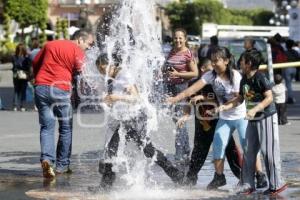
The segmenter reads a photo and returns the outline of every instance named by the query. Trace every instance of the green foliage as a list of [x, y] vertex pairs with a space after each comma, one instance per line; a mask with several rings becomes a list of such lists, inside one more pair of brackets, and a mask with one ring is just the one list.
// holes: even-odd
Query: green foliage
[[48, 1], [46, 0], [6, 0], [5, 8], [4, 8], [6, 13], [13, 19], [17, 21], [20, 25], [21, 28], [24, 28], [30, 25], [35, 25], [47, 20], [47, 15]]
[[4, 28], [3, 26], [5, 33], [5, 35], [4, 36], [6, 41], [8, 41], [11, 39], [9, 38], [10, 32], [10, 26], [11, 20], [8, 14], [4, 13]]
[[63, 37], [66, 39], [70, 38], [69, 37], [68, 32], [68, 20], [67, 19], [63, 19], [61, 24], [62, 28]]
[[68, 29], [68, 23], [67, 19], [62, 19], [58, 18], [56, 24], [56, 39], [67, 39], [69, 38]]
[[39, 25], [39, 26], [42, 32], [39, 36], [40, 45], [41, 43], [42, 45], [46, 42], [47, 38], [46, 33], [45, 31], [47, 27], [46, 22], [44, 22]]
[[58, 18], [57, 17], [56, 26], [56, 39], [61, 39], [62, 37], [62, 21]]
[[180, 27], [186, 29], [189, 34], [197, 34], [197, 35], [201, 33], [202, 25], [204, 23], [212, 23], [228, 25], [230, 24], [235, 25], [267, 25], [269, 20], [272, 16], [272, 12], [261, 9], [245, 10], [229, 9], [225, 9], [220, 1], [216, 0], [195, 0], [191, 3], [186, 0], [181, 0], [180, 2], [176, 2], [169, 4], [166, 8], [167, 13], [169, 17], [173, 29]]
[[[21, 29], [23, 29], [31, 25], [37, 26], [35, 25], [41, 26], [42, 24], [46, 24], [47, 20], [47, 15], [48, 1], [46, 0], [6, 0], [5, 6], [4, 7], [5, 13], [6, 13], [19, 24]], [[21, 39], [24, 40], [24, 36], [23, 33]]]
[[10, 62], [11, 60], [11, 58], [15, 51], [16, 45], [14, 42], [8, 41], [4, 41], [0, 42], [0, 64], [1, 62], [3, 63]]

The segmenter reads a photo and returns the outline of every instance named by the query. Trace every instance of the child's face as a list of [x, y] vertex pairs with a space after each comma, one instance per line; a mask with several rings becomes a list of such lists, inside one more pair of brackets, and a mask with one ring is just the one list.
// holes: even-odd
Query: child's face
[[229, 62], [229, 60], [228, 59], [224, 59], [219, 57], [213, 56], [211, 60], [211, 63], [213, 68], [216, 72], [218, 74], [224, 73], [226, 70], [227, 66]]
[[248, 64], [246, 64], [245, 59], [243, 56], [240, 62], [240, 66], [243, 74], [248, 74], [251, 70], [250, 69], [250, 65]]

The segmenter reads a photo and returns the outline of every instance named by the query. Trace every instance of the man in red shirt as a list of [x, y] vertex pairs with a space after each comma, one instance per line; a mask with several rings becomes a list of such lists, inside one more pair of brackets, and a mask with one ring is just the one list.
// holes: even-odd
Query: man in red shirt
[[[38, 53], [33, 61], [33, 71], [35, 79], [35, 101], [38, 109], [40, 128], [41, 159], [40, 159], [43, 172], [43, 176], [46, 178], [54, 178], [56, 174], [71, 172], [69, 168], [72, 143], [72, 119], [71, 94], [72, 83], [73, 74], [82, 72], [81, 71], [84, 60], [84, 51], [90, 47], [93, 43], [93, 37], [90, 33], [80, 30], [75, 32], [71, 39], [72, 40], [57, 40], [46, 43], [42, 50]], [[56, 153], [55, 152], [55, 118], [58, 118], [59, 128], [59, 136]], [[54, 174], [53, 165], [57, 165]]]

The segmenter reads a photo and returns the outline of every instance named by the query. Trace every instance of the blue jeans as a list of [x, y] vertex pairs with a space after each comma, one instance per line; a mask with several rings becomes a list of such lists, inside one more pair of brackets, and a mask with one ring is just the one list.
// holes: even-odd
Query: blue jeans
[[228, 143], [229, 139], [236, 128], [238, 130], [240, 142], [243, 149], [244, 151], [245, 146], [246, 128], [247, 130], [248, 121], [243, 118], [235, 120], [229, 120], [219, 119], [217, 124], [213, 141], [213, 156], [215, 160], [218, 159], [223, 159], [225, 154], [225, 150]]
[[[182, 128], [176, 127], [175, 146], [175, 159], [178, 160], [184, 159], [189, 157], [190, 151], [189, 138], [188, 129], [186, 123], [185, 123]], [[175, 124], [176, 124], [179, 119], [184, 115], [184, 110], [186, 106], [189, 106], [184, 102], [179, 102], [174, 108], [172, 115], [172, 119]], [[180, 84], [171, 84], [167, 85], [167, 91], [169, 95], [174, 96], [175, 96], [184, 90], [188, 87], [188, 83], [184, 83]]]
[[[49, 161], [52, 166], [56, 162], [56, 170], [60, 172], [65, 171], [68, 167], [70, 163], [71, 150], [72, 144], [72, 114], [71, 99], [70, 97], [71, 93], [67, 91], [61, 90], [55, 87], [49, 86], [40, 85], [35, 87], [35, 99], [36, 105], [38, 109], [40, 128], [41, 159], [41, 161], [45, 160]], [[57, 117], [59, 125], [59, 136], [57, 145], [56, 154], [55, 153], [55, 123]]]

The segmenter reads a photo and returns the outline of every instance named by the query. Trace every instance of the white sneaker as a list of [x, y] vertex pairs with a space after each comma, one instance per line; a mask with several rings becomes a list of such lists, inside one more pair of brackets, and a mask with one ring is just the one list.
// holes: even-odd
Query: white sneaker
[[25, 112], [27, 110], [24, 108], [19, 109], [22, 111], [20, 112]]

